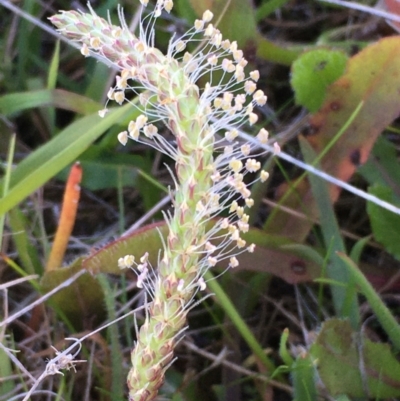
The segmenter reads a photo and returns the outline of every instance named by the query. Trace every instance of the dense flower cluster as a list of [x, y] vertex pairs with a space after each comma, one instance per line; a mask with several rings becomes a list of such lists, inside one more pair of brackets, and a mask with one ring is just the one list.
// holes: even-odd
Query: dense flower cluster
[[[172, 37], [166, 55], [154, 47], [154, 21], [165, 11], [170, 12], [174, 3], [170, 0], [158, 0], [154, 10], [143, 18], [138, 38], [130, 32], [120, 11], [121, 27], [114, 26], [94, 13], [86, 14], [71, 11], [52, 16], [51, 21], [65, 36], [82, 43], [82, 55], [96, 54], [119, 69], [115, 87], [109, 89], [108, 98], [120, 104], [127, 100], [126, 91], [135, 91], [138, 95], [142, 114], [117, 136], [119, 140], [125, 146], [129, 139], [149, 144], [172, 158], [175, 162], [173, 198], [174, 213], [165, 215], [169, 231], [155, 277], [151, 275], [146, 253], [137, 264], [130, 254], [118, 261], [120, 268], [134, 267], [138, 275], [138, 287], [145, 288], [152, 301], [145, 322], [141, 328], [132, 355], [132, 368], [128, 377], [130, 400], [145, 401], [155, 397], [164, 379], [164, 372], [173, 359], [174, 346], [184, 330], [187, 313], [197, 291], [207, 288], [203, 276], [207, 270], [223, 260], [228, 260], [228, 265], [233, 268], [238, 265], [237, 254], [244, 251], [254, 252], [254, 244], [247, 244], [241, 235], [249, 230], [247, 208], [254, 204], [246, 175], [256, 173], [263, 182], [268, 176], [256, 159], [254, 145], [241, 142], [237, 129], [244, 124], [254, 125], [257, 121], [255, 107], [264, 105], [267, 99], [263, 92], [257, 88], [258, 70], [245, 74], [247, 62], [237, 44], [223, 39], [220, 31], [211, 24], [213, 14], [207, 10], [182, 37]], [[173, 134], [174, 141], [167, 140], [158, 130], [160, 122], [165, 124]], [[268, 132], [262, 128], [257, 136], [261, 144], [268, 142]], [[213, 220], [226, 208], [230, 213], [228, 218]], [[186, 51], [194, 43], [198, 45], [195, 52]], [[210, 81], [200, 88], [197, 82], [206, 80]], [[108, 109], [103, 109], [99, 115], [104, 116]], [[145, 7], [148, 1], [140, 0]]]

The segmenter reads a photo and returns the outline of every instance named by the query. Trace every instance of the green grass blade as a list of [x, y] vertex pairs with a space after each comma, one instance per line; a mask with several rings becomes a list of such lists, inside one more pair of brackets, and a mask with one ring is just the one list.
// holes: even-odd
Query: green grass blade
[[[15, 151], [16, 136], [17, 135], [13, 134], [10, 139], [10, 142], [8, 151], [6, 169], [5, 174], [2, 194], [3, 198], [6, 196], [9, 189], [11, 173], [12, 169], [12, 164]], [[0, 250], [2, 247], [3, 231], [4, 229], [5, 215], [0, 215]]]
[[273, 362], [266, 356], [264, 351], [257, 340], [240, 315], [220, 285], [217, 280], [215, 280], [211, 272], [207, 272], [204, 277], [210, 290], [215, 294], [220, 304], [246, 342], [249, 347], [254, 353], [255, 355], [268, 370], [272, 374], [276, 368]]
[[0, 200], [0, 215], [6, 212], [15, 206], [30, 194], [39, 188], [69, 164], [76, 160], [82, 152], [86, 149], [109, 128], [114, 124], [124, 121], [132, 111], [131, 105], [127, 104], [126, 106], [110, 111], [105, 118], [101, 119], [97, 114], [85, 117], [73, 123], [58, 135], [29, 156], [18, 165], [11, 177], [11, 189], [4, 198]]
[[[346, 284], [345, 288], [335, 285], [331, 286], [335, 309], [338, 317], [349, 317], [354, 329], [358, 328], [360, 323], [360, 318], [358, 304], [354, 284], [352, 286], [352, 278], [343, 262], [338, 257], [335, 252], [339, 251], [345, 254], [345, 248], [340, 231], [332, 205], [327, 184], [324, 180], [311, 174], [309, 178], [314, 197], [316, 200], [320, 216], [320, 224], [326, 247], [331, 249], [330, 254], [330, 262], [327, 267], [327, 274], [330, 279]], [[309, 144], [305, 140], [301, 140], [300, 142], [305, 161], [312, 164], [316, 157], [315, 153]]]
[[103, 108], [101, 104], [94, 101], [84, 96], [63, 90], [59, 89], [51, 90], [46, 89], [34, 91], [11, 93], [0, 97], [0, 112], [6, 116], [28, 109], [39, 107], [52, 106], [76, 112], [85, 115], [93, 113]]
[[358, 268], [356, 264], [346, 255], [342, 253], [338, 253], [338, 257], [344, 262], [350, 274], [351, 274], [360, 290], [366, 298], [380, 323], [397, 350], [400, 350], [400, 327], [395, 318], [366, 278]]

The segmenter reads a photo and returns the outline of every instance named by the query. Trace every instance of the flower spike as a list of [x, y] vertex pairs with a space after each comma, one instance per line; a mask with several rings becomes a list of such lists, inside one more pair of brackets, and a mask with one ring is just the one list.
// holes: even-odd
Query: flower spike
[[[138, 264], [130, 254], [116, 262], [120, 268], [133, 268], [137, 275], [137, 286], [146, 290], [151, 300], [145, 321], [138, 334], [137, 342], [131, 353], [132, 367], [128, 375], [129, 401], [148, 401], [155, 398], [164, 379], [165, 370], [174, 361], [174, 346], [183, 334], [188, 311], [193, 304], [195, 292], [207, 289], [203, 276], [209, 269], [225, 259], [231, 269], [239, 266], [237, 256], [243, 252], [254, 252], [254, 244], [247, 244], [241, 235], [249, 230], [248, 217], [244, 209], [254, 204], [245, 176], [260, 171], [261, 163], [254, 159], [254, 145], [240, 141], [238, 128], [244, 124], [253, 125], [259, 120], [254, 108], [265, 105], [267, 98], [261, 90], [257, 89], [258, 70], [247, 75], [245, 71], [246, 62], [235, 41], [223, 40], [221, 32], [210, 23], [214, 15], [209, 10], [179, 39], [172, 38], [166, 55], [154, 47], [155, 21], [164, 11], [169, 13], [173, 6], [172, 0], [158, 0], [153, 11], [144, 17], [138, 37], [129, 31], [120, 9], [121, 27], [114, 26], [91, 11], [87, 14], [75, 11], [61, 12], [49, 19], [69, 40], [80, 42], [83, 56], [96, 55], [119, 70], [116, 84], [108, 93], [108, 100], [121, 104], [128, 101], [125, 93], [129, 91], [140, 92], [139, 99], [141, 115], [129, 124], [126, 130], [117, 135], [121, 145], [127, 145], [129, 140], [145, 143], [168, 155], [175, 161], [173, 215], [165, 214], [169, 231], [156, 273], [149, 263], [145, 254]], [[160, 123], [164, 123], [174, 135], [176, 147], [157, 130]], [[198, 83], [201, 77], [222, 75], [221, 81], [206, 83], [203, 89]], [[194, 55], [186, 51], [190, 42], [203, 43]], [[261, 128], [257, 137], [262, 144], [268, 142], [268, 132]], [[222, 210], [230, 211], [229, 217], [217, 219]], [[265, 181], [269, 174], [261, 170], [260, 179]], [[149, 4], [149, 0], [139, 0], [144, 8]], [[98, 113], [104, 117], [107, 108]], [[211, 219], [216, 219], [209, 230]]]

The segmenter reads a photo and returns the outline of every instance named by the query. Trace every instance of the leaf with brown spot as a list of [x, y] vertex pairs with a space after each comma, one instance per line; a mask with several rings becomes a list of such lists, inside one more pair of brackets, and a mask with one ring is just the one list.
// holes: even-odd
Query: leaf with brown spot
[[[320, 154], [329, 147], [320, 162], [322, 170], [344, 181], [349, 181], [359, 164], [365, 163], [376, 140], [384, 129], [399, 115], [400, 103], [400, 36], [385, 38], [369, 46], [349, 60], [347, 66], [345, 74], [331, 85], [328, 89], [324, 104], [318, 112], [311, 116], [310, 123], [313, 135], [306, 137], [316, 153]], [[289, 237], [295, 241], [302, 242], [308, 234], [313, 222], [318, 216], [317, 209], [308, 185], [303, 184], [303, 188], [297, 189], [295, 194], [289, 195], [282, 205], [288, 204], [293, 208], [304, 211], [310, 220], [300, 220], [286, 215], [282, 212], [278, 212], [266, 223], [265, 228], [268, 232], [277, 232], [282, 235]], [[332, 202], [336, 201], [341, 191], [337, 186], [330, 185], [330, 194]], [[337, 135], [345, 124], [354, 118], [341, 135]], [[353, 113], [362, 105], [355, 117]]]

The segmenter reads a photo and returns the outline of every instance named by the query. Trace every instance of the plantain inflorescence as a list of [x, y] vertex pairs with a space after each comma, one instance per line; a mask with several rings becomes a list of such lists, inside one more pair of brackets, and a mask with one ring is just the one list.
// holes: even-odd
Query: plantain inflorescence
[[[126, 130], [118, 134], [119, 143], [126, 145], [129, 139], [148, 144], [171, 157], [175, 163], [173, 198], [173, 213], [166, 213], [165, 217], [169, 232], [157, 269], [153, 272], [146, 253], [137, 263], [132, 255], [117, 260], [120, 268], [133, 268], [138, 274], [137, 286], [145, 289], [151, 300], [144, 323], [141, 327], [131, 354], [132, 366], [128, 376], [129, 401], [147, 401], [155, 398], [164, 379], [165, 370], [173, 362], [174, 346], [185, 330], [186, 318], [197, 291], [206, 289], [204, 275], [208, 269], [225, 260], [231, 269], [238, 266], [237, 255], [242, 252], [254, 252], [254, 245], [246, 243], [241, 235], [249, 230], [247, 209], [253, 205], [247, 174], [256, 174], [263, 182], [269, 177], [256, 159], [257, 148], [253, 143], [245, 143], [239, 139], [239, 128], [244, 124], [254, 125], [257, 121], [255, 107], [264, 105], [267, 99], [263, 92], [256, 88], [260, 73], [256, 70], [246, 74], [245, 69], [247, 62], [236, 43], [222, 38], [221, 32], [211, 24], [213, 14], [207, 10], [182, 37], [172, 37], [166, 55], [154, 47], [155, 21], [164, 11], [169, 13], [174, 5], [171, 0], [157, 1], [154, 10], [142, 17], [138, 38], [129, 30], [120, 8], [119, 13], [121, 26], [114, 26], [91, 10], [87, 14], [74, 11], [61, 12], [50, 19], [62, 35], [81, 44], [81, 51], [84, 56], [94, 55], [119, 70], [115, 86], [109, 89], [108, 99], [119, 104], [129, 101], [125, 95], [128, 90], [138, 93], [142, 114], [129, 124]], [[161, 122], [173, 133], [173, 142], [157, 131]], [[268, 142], [268, 132], [262, 128], [256, 136], [262, 145]], [[229, 217], [217, 218], [223, 210], [229, 210]], [[194, 52], [187, 51], [193, 43], [197, 46]], [[102, 118], [107, 112], [106, 107], [98, 113]], [[142, 6], [146, 6], [149, 1], [141, 0]], [[209, 81], [200, 87], [199, 82]]]

